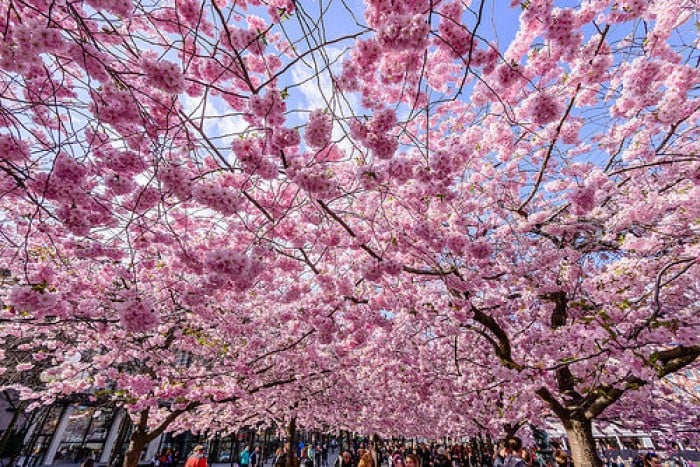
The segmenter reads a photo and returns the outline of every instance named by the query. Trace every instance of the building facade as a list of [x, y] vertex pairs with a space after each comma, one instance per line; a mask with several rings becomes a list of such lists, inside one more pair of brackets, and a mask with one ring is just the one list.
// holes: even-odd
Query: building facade
[[[132, 428], [131, 420], [123, 409], [76, 403], [56, 404], [38, 409], [27, 415], [16, 405], [6, 402], [0, 401], [0, 436], [9, 440], [7, 448], [0, 452], [0, 458], [7, 464], [19, 467], [32, 467], [49, 466], [75, 467], [91, 457], [97, 466], [120, 466], [127, 448]], [[181, 434], [165, 433], [150, 442], [141, 454], [140, 464], [149, 465], [167, 451], [172, 457], [176, 465], [184, 461], [195, 445], [202, 444], [206, 446], [210, 466], [231, 467], [238, 459], [245, 446], [259, 445], [268, 457], [280, 443], [276, 428], [261, 430], [246, 428], [232, 434], [195, 435], [187, 432]], [[6, 436], [11, 430], [14, 434], [10, 437]]]

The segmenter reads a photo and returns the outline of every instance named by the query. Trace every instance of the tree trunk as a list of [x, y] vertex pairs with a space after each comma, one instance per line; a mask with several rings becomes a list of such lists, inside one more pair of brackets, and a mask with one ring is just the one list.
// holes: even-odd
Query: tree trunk
[[149, 409], [145, 409], [139, 412], [139, 416], [138, 419], [133, 428], [133, 430], [130, 436], [130, 441], [124, 457], [123, 467], [137, 467], [139, 462], [141, 453], [148, 442], [148, 425]]
[[123, 467], [137, 467], [139, 462], [141, 453], [146, 445], [146, 440], [144, 436], [133, 436], [137, 433], [133, 432], [124, 459]]
[[601, 467], [602, 463], [596, 455], [596, 448], [592, 430], [592, 424], [591, 420], [585, 419], [569, 419], [563, 421], [564, 427], [566, 431], [574, 467]]
[[296, 419], [294, 416], [290, 421], [287, 427], [287, 454], [286, 467], [296, 467], [297, 465], [295, 452], [296, 448]]

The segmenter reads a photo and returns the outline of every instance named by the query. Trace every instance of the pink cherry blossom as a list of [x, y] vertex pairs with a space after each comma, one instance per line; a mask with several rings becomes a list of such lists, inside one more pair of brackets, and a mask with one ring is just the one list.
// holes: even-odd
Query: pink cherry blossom
[[528, 440], [528, 426], [558, 419], [565, 427], [575, 465], [596, 465], [591, 430], [612, 420], [624, 430], [658, 430], [664, 437], [687, 436], [697, 425], [696, 400], [673, 391], [670, 381], [699, 366], [698, 295], [700, 188], [697, 51], [693, 10], [687, 0], [506, 1], [496, 9], [470, 1], [364, 0], [347, 9], [342, 2], [324, 2], [320, 10], [292, 0], [178, 0], [173, 3], [91, 0], [76, 2], [36, 0], [0, 5], [0, 75], [4, 81], [0, 111], [0, 278], [6, 286], [0, 292], [0, 372], [4, 385], [37, 408], [78, 395], [126, 409], [133, 423], [124, 467], [135, 467], [144, 448], [160, 432], [229, 433], [245, 425], [295, 424], [311, 433], [323, 426], [390, 437], [502, 437], [507, 423]]

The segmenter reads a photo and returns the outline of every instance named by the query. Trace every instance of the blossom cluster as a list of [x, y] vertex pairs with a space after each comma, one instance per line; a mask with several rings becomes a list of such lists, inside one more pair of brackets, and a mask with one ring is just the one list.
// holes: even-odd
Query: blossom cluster
[[284, 127], [278, 127], [273, 130], [273, 132], [270, 143], [275, 150], [285, 149], [298, 146], [300, 142], [300, 136], [298, 130]]
[[18, 139], [11, 135], [5, 134], [0, 135], [0, 158], [14, 163], [28, 160], [30, 156], [29, 145], [24, 141]]
[[576, 26], [577, 20], [576, 14], [572, 8], [557, 8], [552, 11], [551, 20], [547, 29], [547, 38], [555, 43], [555, 46], [563, 50], [574, 50], [580, 45], [581, 39], [581, 34], [577, 32]]
[[483, 239], [484, 240], [477, 240], [473, 241], [468, 245], [467, 250], [472, 257], [478, 260], [482, 260], [486, 259], [491, 255], [493, 251], [493, 247], [487, 240]]
[[440, 7], [441, 19], [438, 29], [439, 36], [436, 40], [436, 45], [445, 49], [455, 58], [466, 58], [467, 54], [476, 46], [473, 43], [473, 36], [462, 22], [461, 18], [464, 11], [463, 6], [458, 2], [447, 2]]
[[271, 160], [265, 156], [264, 151], [266, 145], [263, 138], [252, 138], [236, 139], [232, 144], [232, 148], [244, 171], [249, 174], [256, 174], [265, 179], [273, 179], [277, 177], [278, 173], [278, 166]]
[[390, 160], [386, 167], [387, 175], [393, 180], [399, 183], [404, 183], [411, 179], [414, 174], [413, 169], [414, 171], [415, 162], [405, 154], [402, 154]]
[[251, 96], [248, 100], [248, 109], [250, 113], [254, 118], [248, 117], [251, 123], [255, 124], [260, 120], [264, 120], [267, 125], [274, 129], [282, 125], [285, 120], [284, 114], [286, 110], [286, 104], [279, 90], [277, 89], [269, 89], [264, 95], [258, 94]]
[[430, 30], [430, 26], [427, 22], [424, 14], [404, 14], [390, 13], [385, 19], [377, 34], [377, 40], [379, 45], [385, 49], [394, 51], [417, 50], [424, 48], [427, 42], [427, 36]]
[[85, 0], [85, 2], [97, 10], [105, 10], [123, 18], [128, 18], [132, 16], [133, 12], [133, 5], [132, 0]]
[[639, 110], [656, 104], [660, 98], [659, 90], [662, 84], [663, 75], [662, 62], [643, 56], [639, 56], [634, 61], [625, 64], [621, 67], [624, 72], [621, 79], [622, 89], [622, 94], [610, 111], [615, 115], [619, 115], [630, 116], [636, 114]]
[[136, 152], [131, 150], [121, 150], [108, 146], [104, 146], [95, 149], [94, 154], [100, 159], [103, 166], [119, 174], [134, 175], [142, 172], [146, 169], [146, 165], [142, 156]]
[[265, 45], [263, 41], [261, 32], [253, 29], [245, 29], [234, 26], [230, 26], [221, 32], [221, 38], [223, 43], [240, 52], [248, 51], [255, 55], [263, 55], [265, 50]]
[[237, 193], [228, 188], [209, 182], [211, 183], [200, 183], [196, 185], [193, 190], [193, 196], [196, 201], [217, 211], [226, 215], [230, 215], [238, 213], [241, 208], [243, 201], [242, 197]]
[[159, 172], [159, 177], [165, 188], [173, 193], [181, 200], [185, 200], [191, 197], [193, 192], [193, 183], [192, 179], [183, 167], [176, 165], [171, 165]]
[[297, 184], [301, 188], [319, 199], [328, 199], [338, 194], [338, 190], [337, 183], [332, 176], [330, 172], [324, 172], [321, 165], [302, 169], [290, 168], [287, 172], [289, 178]]
[[630, 64], [625, 73], [622, 82], [625, 93], [630, 97], [635, 98], [642, 98], [649, 91], [659, 75], [661, 71], [661, 66], [660, 62], [650, 60], [646, 57], [642, 57], [637, 58]]
[[146, 297], [139, 297], [135, 292], [126, 291], [120, 301], [115, 303], [114, 307], [119, 316], [121, 324], [125, 331], [129, 333], [141, 333], [150, 331], [157, 327], [160, 321], [160, 314], [153, 299]]
[[47, 27], [41, 24], [24, 24], [14, 29], [0, 45], [0, 68], [10, 71], [19, 73], [31, 78], [40, 75], [43, 62], [40, 55], [46, 53], [60, 53], [67, 46], [60, 29]]
[[201, 12], [201, 3], [197, 0], [179, 0], [175, 3], [177, 14], [184, 23], [190, 27], [196, 27], [199, 22], [202, 21]]
[[658, 120], [663, 123], [674, 123], [690, 116], [695, 110], [697, 106], [697, 101], [692, 99], [688, 99], [688, 92], [694, 84], [700, 81], [700, 71], [696, 68], [692, 68], [676, 65], [670, 65], [665, 67], [664, 79], [663, 83], [665, 88], [663, 95], [658, 103], [657, 114]]
[[392, 136], [389, 132], [397, 123], [396, 115], [394, 111], [390, 109], [381, 109], [376, 111], [372, 119], [366, 125], [358, 120], [354, 120], [350, 122], [350, 131], [352, 136], [358, 140], [378, 158], [387, 160], [392, 158], [398, 148], [398, 141], [396, 137]]
[[268, 7], [267, 11], [270, 17], [273, 22], [278, 23], [282, 20], [283, 17], [291, 15], [295, 12], [295, 0], [271, 0], [266, 3]]
[[628, 21], [628, 20], [642, 16], [649, 6], [650, 2], [643, 0], [619, 0], [616, 4], [609, 16], [610, 20], [616, 22]]
[[333, 122], [330, 115], [323, 111], [318, 109], [311, 112], [308, 122], [305, 128], [305, 132], [304, 137], [305, 141], [310, 147], [318, 149], [323, 148], [329, 144], [331, 140]]
[[23, 49], [25, 53], [33, 53], [37, 54], [49, 52], [53, 53], [62, 51], [66, 45], [60, 29], [48, 27], [38, 24], [28, 24], [19, 27], [14, 30], [14, 41]]
[[177, 64], [166, 60], [161, 60], [155, 61], [144, 59], [141, 64], [148, 83], [152, 86], [169, 94], [179, 94], [184, 90], [185, 84], [184, 77]]
[[580, 215], [587, 213], [593, 209], [595, 205], [596, 199], [595, 195], [596, 191], [595, 187], [591, 185], [585, 185], [573, 191], [570, 198], [575, 212]]
[[579, 53], [579, 60], [577, 60], [572, 75], [577, 76], [586, 84], [592, 84], [605, 77], [613, 62], [610, 46], [600, 35], [594, 35], [581, 49]]
[[133, 192], [130, 199], [126, 200], [124, 204], [128, 209], [137, 213], [143, 213], [157, 205], [161, 200], [162, 196], [160, 190], [153, 186], [146, 186]]
[[133, 178], [129, 175], [116, 173], [107, 170], [104, 175], [105, 183], [113, 195], [118, 196], [122, 196], [131, 193], [136, 188], [136, 184]]
[[395, 276], [399, 275], [403, 269], [403, 265], [398, 261], [391, 259], [385, 259], [381, 261], [371, 259], [366, 261], [362, 268], [364, 278], [369, 281], [376, 282], [380, 280], [384, 275]]
[[217, 288], [223, 287], [229, 284], [233, 285], [237, 290], [242, 291], [248, 290], [254, 285], [257, 278], [263, 270], [263, 263], [245, 254], [232, 249], [224, 248], [220, 248], [207, 252], [205, 259], [205, 266], [209, 272], [208, 277], [210, 286]]
[[523, 102], [521, 110], [523, 118], [528, 118], [534, 123], [538, 125], [543, 125], [557, 120], [560, 116], [563, 109], [562, 103], [556, 97], [549, 93], [543, 91], [534, 94]]
[[0, 68], [11, 72], [15, 72], [27, 76], [31, 75], [34, 71], [41, 66], [41, 58], [38, 54], [27, 53], [25, 49], [18, 47], [7, 42], [0, 42]]
[[118, 89], [114, 84], [107, 84], [103, 87], [101, 92], [93, 91], [94, 111], [103, 122], [118, 126], [131, 126], [140, 119], [139, 108], [134, 101], [133, 95], [126, 91]]
[[37, 318], [56, 313], [56, 307], [60, 306], [58, 294], [46, 291], [44, 288], [34, 288], [26, 286], [16, 286], [11, 289], [5, 302], [14, 309], [16, 313], [30, 313]]
[[108, 210], [101, 206], [92, 199], [84, 204], [78, 204], [74, 205], [66, 204], [60, 205], [56, 210], [56, 216], [66, 227], [72, 233], [79, 236], [87, 236], [93, 226], [109, 224], [112, 218]]

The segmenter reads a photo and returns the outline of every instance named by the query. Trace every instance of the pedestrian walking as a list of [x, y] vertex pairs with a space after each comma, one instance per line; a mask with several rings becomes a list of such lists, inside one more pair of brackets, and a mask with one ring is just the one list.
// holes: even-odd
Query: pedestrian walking
[[240, 456], [240, 463], [241, 467], [249, 467], [250, 463], [251, 451], [250, 452], [251, 446], [246, 446]]
[[205, 449], [203, 445], [196, 445], [193, 450], [193, 452], [188, 458], [186, 462], [185, 467], [207, 467], [207, 459], [204, 453]]
[[256, 446], [250, 457], [249, 466], [252, 467], [263, 467], [263, 458], [260, 448], [260, 446]]

